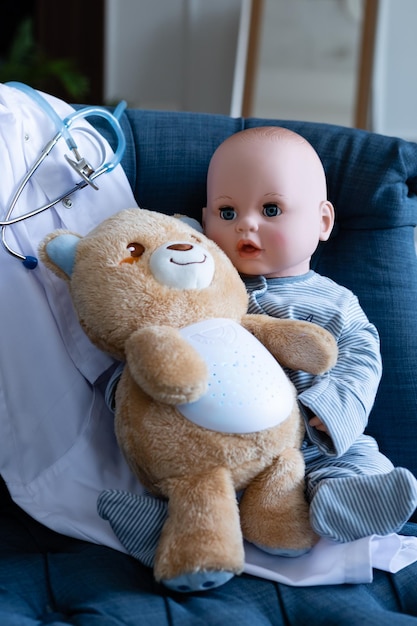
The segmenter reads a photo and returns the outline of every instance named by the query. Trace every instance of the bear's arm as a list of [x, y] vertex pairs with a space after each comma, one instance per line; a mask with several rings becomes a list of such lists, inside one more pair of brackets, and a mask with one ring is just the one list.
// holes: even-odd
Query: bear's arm
[[201, 397], [207, 390], [208, 375], [207, 367], [204, 361], [191, 345], [183, 339], [177, 329], [166, 326], [152, 326], [135, 331], [126, 342], [126, 363], [135, 382], [150, 396], [155, 400], [172, 405], [182, 404], [195, 401]]
[[273, 318], [265, 315], [247, 314], [242, 320], [242, 325], [257, 337], [270, 351], [282, 366], [295, 370], [302, 370], [315, 375], [321, 374], [331, 369], [336, 364], [338, 351], [335, 339], [327, 330], [311, 322]]

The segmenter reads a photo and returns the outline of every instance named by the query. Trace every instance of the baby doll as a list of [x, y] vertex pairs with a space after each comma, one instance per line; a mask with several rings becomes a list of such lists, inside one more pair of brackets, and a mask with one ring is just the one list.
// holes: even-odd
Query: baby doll
[[213, 239], [230, 258], [245, 282], [250, 297], [249, 312], [265, 314], [282, 318], [307, 319], [328, 329], [337, 340], [339, 351], [338, 363], [328, 374], [316, 377], [300, 372], [288, 372], [297, 389], [299, 402], [305, 419], [307, 433], [303, 449], [306, 465], [306, 487], [312, 526], [318, 535], [342, 542], [353, 540], [373, 534], [385, 535], [399, 530], [417, 507], [417, 482], [413, 474], [405, 468], [395, 468], [379, 450], [374, 439], [363, 434], [382, 373], [378, 334], [361, 309], [357, 299], [350, 291], [310, 269], [310, 259], [319, 242], [329, 238], [334, 222], [334, 208], [327, 198], [325, 173], [317, 153], [306, 140], [294, 132], [279, 127], [262, 127], [244, 130], [226, 139], [215, 152], [210, 163], [207, 182], [207, 205], [203, 210], [203, 223], [206, 235]]

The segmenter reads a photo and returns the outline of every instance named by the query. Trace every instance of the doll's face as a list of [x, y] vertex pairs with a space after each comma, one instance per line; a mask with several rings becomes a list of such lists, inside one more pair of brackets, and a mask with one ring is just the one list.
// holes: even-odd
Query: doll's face
[[333, 207], [327, 200], [325, 178], [321, 162], [312, 147], [298, 136], [283, 129], [252, 129], [237, 134], [224, 142], [214, 154], [210, 164], [207, 182], [207, 206], [203, 210], [203, 221], [205, 234], [216, 242], [228, 256], [241, 274], [280, 277], [301, 275], [309, 270], [311, 257], [320, 240], [328, 240], [334, 221]]

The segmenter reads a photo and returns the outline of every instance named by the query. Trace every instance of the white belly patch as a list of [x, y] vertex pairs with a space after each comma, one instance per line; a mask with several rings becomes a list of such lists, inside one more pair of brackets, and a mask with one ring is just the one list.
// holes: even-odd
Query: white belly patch
[[203, 321], [184, 328], [180, 330], [181, 335], [193, 346], [206, 362], [209, 372], [208, 392], [198, 401], [177, 406], [178, 410], [189, 420], [207, 429], [228, 433], [242, 434], [264, 430], [277, 425], [288, 417], [293, 406], [294, 398], [292, 387], [282, 368], [271, 354], [250, 332], [232, 320], [219, 318]]

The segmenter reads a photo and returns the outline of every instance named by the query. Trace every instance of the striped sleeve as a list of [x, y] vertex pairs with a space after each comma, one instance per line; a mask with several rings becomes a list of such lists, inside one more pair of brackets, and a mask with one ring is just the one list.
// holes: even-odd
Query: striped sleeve
[[[306, 276], [289, 279], [266, 279], [262, 277], [251, 278], [245, 282], [250, 295], [249, 312], [266, 314], [274, 317], [304, 320], [309, 320], [327, 329], [336, 338], [339, 353], [337, 363], [331, 371], [321, 376], [316, 376], [300, 371], [288, 373], [298, 392], [299, 402], [305, 416], [308, 438], [327, 456], [341, 456], [364, 431], [376, 394], [382, 371], [378, 332], [374, 325], [368, 320], [355, 295], [349, 290], [329, 279], [311, 271]], [[330, 436], [308, 426], [308, 419], [314, 415], [318, 416], [328, 429]]]
[[369, 322], [358, 303], [356, 297], [352, 295], [338, 340], [338, 362], [329, 373], [314, 378], [311, 385], [299, 394], [299, 401], [302, 406], [307, 408], [310, 415], [317, 415], [329, 430], [330, 438], [306, 424], [309, 438], [326, 454], [338, 457], [348, 450], [354, 441], [364, 432], [375, 398], [382, 372], [382, 367], [379, 346], [379, 338], [375, 327]]

